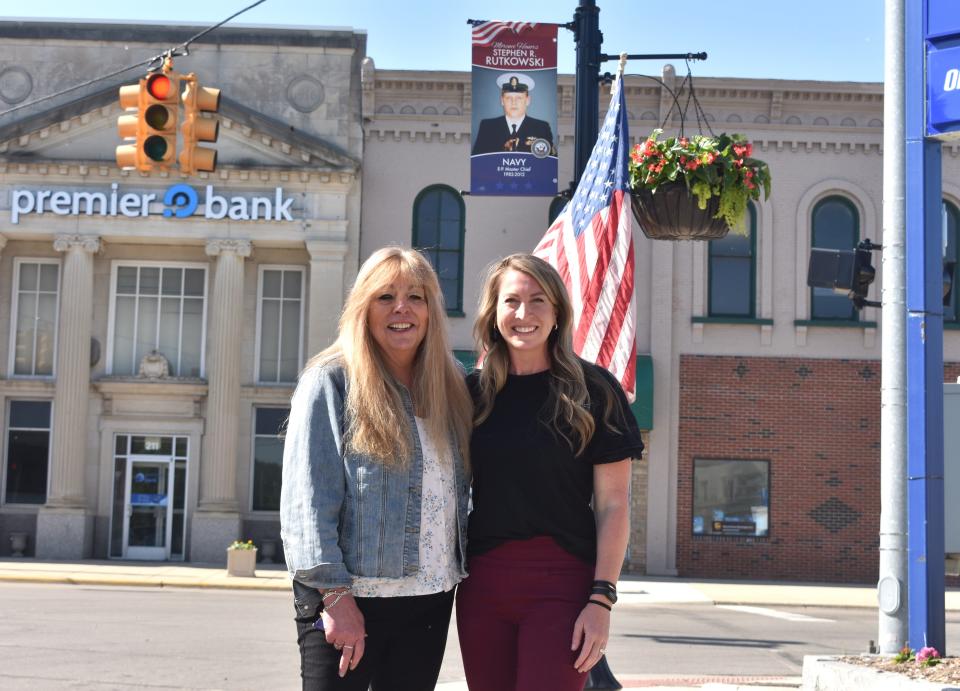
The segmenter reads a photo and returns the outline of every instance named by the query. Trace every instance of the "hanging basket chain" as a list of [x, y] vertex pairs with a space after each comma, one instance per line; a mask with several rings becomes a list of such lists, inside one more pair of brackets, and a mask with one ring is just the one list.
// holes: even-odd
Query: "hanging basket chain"
[[687, 64], [689, 83], [689, 98], [693, 99], [698, 126], [702, 135], [701, 116], [711, 136], [715, 138], [716, 136], [702, 107], [695, 93], [693, 76], [689, 60], [687, 60]]

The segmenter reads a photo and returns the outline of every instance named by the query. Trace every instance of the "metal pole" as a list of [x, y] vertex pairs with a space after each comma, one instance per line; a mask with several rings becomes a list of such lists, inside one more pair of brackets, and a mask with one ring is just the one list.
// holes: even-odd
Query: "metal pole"
[[908, 590], [909, 643], [915, 649], [930, 645], [945, 654], [944, 559], [943, 426], [943, 278], [941, 200], [941, 143], [926, 137], [925, 106], [926, 98], [925, 19], [928, 3], [911, 2], [904, 18], [905, 177], [907, 349], [907, 394]]
[[883, 138], [882, 333], [881, 428], [880, 460], [881, 496], [878, 597], [879, 611], [879, 645], [881, 653], [889, 654], [897, 652], [906, 644], [908, 631], [906, 600], [907, 571], [906, 534], [907, 517], [906, 488], [907, 453], [906, 431], [905, 240], [905, 151], [904, 94], [904, 0], [885, 0], [884, 132]]
[[576, 49], [574, 175], [573, 187], [577, 185], [589, 159], [598, 134], [599, 126], [599, 82], [602, 40], [602, 35], [599, 29], [599, 9], [594, 0], [581, 0], [574, 17]]

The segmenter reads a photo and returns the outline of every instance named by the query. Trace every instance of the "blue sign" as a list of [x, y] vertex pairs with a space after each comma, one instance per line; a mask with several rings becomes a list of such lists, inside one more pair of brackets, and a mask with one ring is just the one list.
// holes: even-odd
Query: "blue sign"
[[137, 493], [131, 493], [130, 502], [131, 506], [167, 506], [167, 494]]
[[926, 64], [926, 122], [925, 133], [927, 137], [945, 140], [960, 139], [960, 4], [952, 0], [928, 0], [927, 5], [925, 36]]

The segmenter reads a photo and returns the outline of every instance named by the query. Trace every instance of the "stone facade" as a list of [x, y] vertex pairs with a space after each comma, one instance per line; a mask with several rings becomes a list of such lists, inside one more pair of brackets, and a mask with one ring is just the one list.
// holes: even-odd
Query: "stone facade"
[[[117, 88], [144, 76], [140, 68], [85, 90], [72, 91], [0, 117], [0, 231], [5, 245], [0, 268], [0, 396], [4, 401], [4, 472], [0, 502], [0, 555], [9, 554], [8, 532], [29, 532], [28, 554], [62, 558], [121, 556], [223, 562], [226, 544], [237, 538], [278, 539], [277, 511], [256, 508], [253, 463], [257, 410], [285, 408], [306, 355], [331, 342], [343, 296], [358, 262], [362, 154], [360, 65], [365, 55], [365, 35], [348, 30], [300, 30], [227, 27], [191, 45], [189, 57], [176, 58], [174, 68], [222, 90], [217, 170], [189, 179], [174, 171], [148, 174], [119, 170], [113, 159], [118, 115]], [[88, 23], [0, 22], [0, 98], [4, 109], [55, 94], [79, 81], [155, 55], [161, 46], [179, 44], [201, 28]], [[10, 321], [25, 288], [13, 281], [36, 262], [57, 266], [54, 368], [20, 373], [28, 326]], [[13, 486], [25, 478], [16, 463], [26, 461], [10, 427], [14, 408], [34, 402], [53, 403], [46, 496], [28, 496]], [[265, 273], [290, 275], [300, 288], [283, 293], [289, 313], [286, 347], [297, 355], [282, 376], [265, 376], [261, 349], [273, 347], [261, 328]], [[162, 460], [172, 468], [173, 533], [144, 534], [143, 508], [153, 495], [132, 485], [122, 463], [140, 463], [148, 475], [159, 467], [155, 448], [176, 444]], [[157, 309], [148, 283], [165, 272], [162, 307], [156, 327], [138, 310], [134, 363], [120, 363], [130, 318], [121, 305], [121, 272], [141, 271], [136, 310]], [[200, 203], [185, 219], [162, 214], [175, 184], [187, 184]], [[202, 277], [193, 317], [178, 281], [189, 270]], [[177, 357], [193, 337], [202, 351], [192, 370], [177, 372]], [[154, 375], [138, 356], [155, 338], [161, 366]], [[134, 534], [167, 549], [132, 550]], [[170, 315], [196, 325], [192, 330], [172, 324]], [[33, 344], [26, 350], [44, 355], [51, 347]]]

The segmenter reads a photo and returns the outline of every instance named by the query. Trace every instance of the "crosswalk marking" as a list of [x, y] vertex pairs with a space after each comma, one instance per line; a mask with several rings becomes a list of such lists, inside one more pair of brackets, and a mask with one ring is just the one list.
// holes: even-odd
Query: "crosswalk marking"
[[812, 622], [833, 623], [836, 620], [813, 617], [797, 613], [780, 611], [764, 607], [733, 605], [716, 605], [719, 608], [764, 616], [796, 622]]

